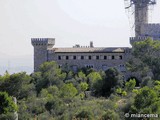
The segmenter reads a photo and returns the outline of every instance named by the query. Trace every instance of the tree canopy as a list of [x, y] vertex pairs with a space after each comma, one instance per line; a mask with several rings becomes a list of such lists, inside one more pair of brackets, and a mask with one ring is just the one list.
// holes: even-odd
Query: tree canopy
[[145, 77], [148, 76], [148, 75], [153, 77], [153, 79], [160, 79], [160, 41], [153, 40], [149, 38], [143, 41], [135, 42], [133, 45], [132, 52], [132, 56], [128, 62], [127, 64], [128, 70], [132, 71], [133, 72], [137, 72], [141, 74], [141, 77]]
[[14, 112], [18, 110], [17, 107], [17, 106], [14, 102], [12, 98], [13, 97], [8, 96], [8, 93], [4, 92], [0, 92], [0, 114], [6, 114], [10, 112]]
[[[0, 119], [4, 120], [8, 119], [12, 119], [15, 111], [19, 112], [18, 113], [18, 119], [21, 120], [33, 119], [56, 120], [67, 120], [80, 119], [101, 120], [112, 119], [118, 120], [131, 119], [129, 118], [125, 118], [124, 113], [149, 113], [160, 114], [160, 79], [153, 79], [153, 76], [149, 76], [142, 78], [141, 82], [139, 87], [136, 87], [136, 79], [131, 79], [128, 81], [123, 81], [120, 72], [115, 68], [110, 68], [105, 71], [95, 71], [91, 69], [81, 69], [77, 72], [72, 71], [69, 69], [62, 70], [58, 67], [57, 63], [52, 61], [41, 64], [40, 71], [32, 73], [33, 74], [29, 75], [24, 72], [16, 73], [10, 75], [8, 72], [0, 77]], [[146, 64], [142, 57], [137, 59], [141, 61], [141, 63], [145, 64], [150, 71], [153, 72], [151, 66]], [[11, 96], [17, 97], [17, 106], [13, 101]], [[147, 69], [141, 68], [142, 71]], [[159, 67], [158, 65], [155, 67]]]

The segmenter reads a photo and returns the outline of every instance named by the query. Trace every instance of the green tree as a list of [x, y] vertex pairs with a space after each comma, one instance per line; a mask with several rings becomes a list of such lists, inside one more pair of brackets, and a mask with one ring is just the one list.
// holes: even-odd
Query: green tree
[[39, 91], [43, 88], [46, 88], [50, 86], [55, 85], [59, 87], [61, 87], [63, 85], [63, 81], [64, 81], [66, 77], [66, 73], [62, 73], [61, 68], [60, 70], [56, 62], [52, 61], [53, 62], [47, 62], [43, 63], [40, 67], [40, 73], [37, 75], [36, 80], [38, 76], [39, 79], [39, 76], [43, 77], [38, 80], [35, 81], [37, 81], [36, 84], [37, 92], [41, 92]]
[[63, 114], [63, 113], [65, 110], [65, 106], [64, 102], [60, 99], [56, 97], [54, 97], [54, 98], [49, 100], [45, 105], [45, 107], [50, 113], [51, 114], [55, 116], [56, 115], [57, 116]]
[[80, 119], [93, 120], [94, 116], [93, 112], [89, 109], [81, 109], [83, 110], [79, 111], [79, 113], [75, 116], [76, 118], [82, 120]]
[[47, 88], [48, 93], [54, 96], [59, 96], [60, 92], [59, 93], [59, 88], [58, 87], [54, 85], [55, 86], [51, 86]]
[[13, 97], [7, 96], [9, 95], [5, 92], [0, 92], [0, 114], [6, 114], [10, 112], [14, 112], [18, 110], [17, 106], [14, 102], [12, 98]]
[[140, 83], [141, 87], [143, 87], [145, 86], [152, 87], [154, 86], [154, 80], [152, 80], [152, 78], [148, 76], [149, 77], [144, 77], [142, 80], [141, 85]]
[[160, 53], [159, 55], [160, 51], [160, 41], [153, 40], [149, 38], [143, 41], [135, 42], [133, 45], [132, 53], [133, 57], [128, 61], [127, 66], [130, 71], [135, 72], [139, 72], [137, 73], [141, 74], [141, 77], [146, 77], [148, 75], [152, 75], [153, 73], [153, 79], [160, 79]]
[[[101, 75], [97, 72], [91, 72], [91, 73], [87, 75], [87, 77], [89, 81], [88, 83], [89, 83], [90, 90], [94, 90], [97, 89], [97, 85], [96, 87], [98, 81], [99, 83], [102, 79]], [[98, 85], [98, 87], [99, 87], [99, 86]]]
[[69, 71], [67, 74], [66, 80], [68, 80], [74, 78], [74, 75], [73, 71]]
[[85, 74], [81, 71], [79, 72], [78, 72], [76, 77], [75, 78], [79, 83], [82, 82], [86, 82], [87, 80], [87, 78]]
[[35, 85], [36, 90], [37, 94], [41, 91], [41, 89], [45, 87], [47, 85], [47, 81], [43, 79], [45, 78], [42, 77], [42, 73], [40, 72], [35, 72], [30, 76], [32, 77], [32, 81]]
[[102, 91], [102, 95], [104, 96], [108, 96], [114, 91], [110, 90], [115, 87], [118, 83], [119, 78], [120, 80], [120, 75], [117, 69], [115, 68], [111, 68], [105, 71], [106, 77], [103, 81]]
[[118, 114], [112, 110], [107, 110], [102, 116], [101, 120], [119, 120], [120, 119]]
[[141, 88], [135, 98], [134, 105], [132, 106], [132, 110], [133, 112], [146, 113], [157, 113], [155, 112], [159, 113], [160, 111], [156, 111], [159, 110], [160, 110], [160, 107], [159, 106], [155, 106], [158, 108], [152, 107], [155, 105], [159, 105], [160, 101], [159, 101], [157, 93], [152, 89], [148, 87], [143, 87], [142, 90]]
[[1, 91], [5, 91], [9, 93], [7, 94], [14, 96], [18, 99], [26, 98], [30, 95], [33, 95], [34, 92], [33, 92], [35, 89], [34, 84], [31, 83], [31, 77], [24, 72], [20, 72], [22, 73], [16, 73], [9, 76], [10, 75], [5, 75], [4, 78], [4, 82], [0, 85], [0, 89]]
[[130, 79], [129, 81], [125, 83], [125, 88], [127, 91], [131, 91], [135, 88], [136, 84], [136, 80], [134, 79]]
[[81, 89], [83, 92], [87, 90], [88, 88], [88, 84], [86, 82], [82, 82], [80, 83]]
[[70, 84], [64, 84], [62, 88], [60, 89], [61, 93], [61, 97], [71, 97], [71, 98], [75, 96], [78, 92], [76, 88], [74, 87], [72, 83], [68, 83]]
[[160, 81], [156, 80], [154, 83], [154, 87], [153, 88], [157, 93], [157, 94], [160, 99]]

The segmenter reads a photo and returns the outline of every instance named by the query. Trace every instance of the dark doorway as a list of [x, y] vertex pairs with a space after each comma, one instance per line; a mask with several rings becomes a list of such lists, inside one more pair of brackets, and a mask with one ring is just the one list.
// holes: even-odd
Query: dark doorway
[[133, 76], [134, 77], [130, 77], [126, 80], [128, 81], [132, 79], [132, 80], [135, 79], [136, 81], [136, 87], [139, 87], [140, 86], [140, 82], [137, 78]]

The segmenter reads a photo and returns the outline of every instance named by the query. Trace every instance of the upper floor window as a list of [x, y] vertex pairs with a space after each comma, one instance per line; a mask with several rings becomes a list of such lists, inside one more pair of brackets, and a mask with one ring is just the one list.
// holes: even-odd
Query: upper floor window
[[112, 59], [115, 59], [115, 56], [112, 56]]
[[119, 58], [120, 59], [122, 60], [122, 55], [120, 55]]
[[76, 56], [73, 56], [74, 61], [76, 58]]
[[99, 59], [99, 56], [96, 56], [96, 59]]
[[108, 59], [107, 58], [107, 56], [104, 56], [104, 60]]
[[66, 60], [70, 59], [69, 58], [69, 56], [66, 56]]
[[61, 56], [58, 56], [58, 60], [61, 60]]
[[81, 56], [81, 59], [84, 59], [84, 56]]
[[89, 56], [88, 59], [91, 60], [91, 56]]

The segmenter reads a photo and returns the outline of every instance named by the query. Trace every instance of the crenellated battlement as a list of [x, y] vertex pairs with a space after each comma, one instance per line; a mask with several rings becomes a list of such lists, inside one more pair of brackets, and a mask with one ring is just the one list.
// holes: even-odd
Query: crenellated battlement
[[160, 26], [160, 23], [147, 23], [149, 24], [145, 24], [143, 25], [150, 26]]
[[54, 46], [55, 44], [55, 38], [31, 38], [31, 42], [33, 46], [48, 46], [49, 48]]
[[[130, 37], [129, 40], [130, 38], [130, 43], [131, 45], [135, 42], [146, 40], [148, 37], [147, 36], [140, 36], [136, 37]], [[150, 37], [149, 38], [153, 39], [154, 38]]]
[[147, 36], [140, 36], [138, 37], [130, 37], [130, 41], [140, 41], [144, 40], [148, 38]]
[[31, 42], [33, 46], [42, 45], [47, 45], [48, 43], [48, 38], [31, 38]]

